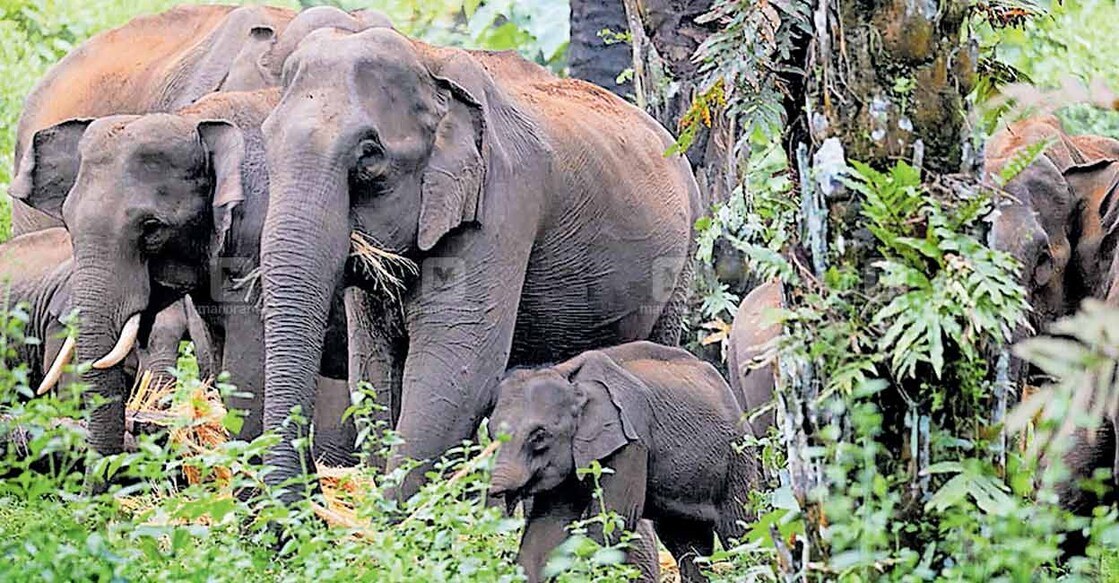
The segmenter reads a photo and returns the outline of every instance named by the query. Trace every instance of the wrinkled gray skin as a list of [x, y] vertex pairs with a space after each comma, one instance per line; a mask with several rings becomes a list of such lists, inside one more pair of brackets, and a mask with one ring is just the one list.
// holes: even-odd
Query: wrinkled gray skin
[[615, 472], [601, 477], [602, 500], [607, 509], [620, 513], [631, 531], [642, 517], [653, 521], [659, 538], [678, 561], [684, 581], [704, 580], [692, 558], [711, 554], [715, 534], [725, 543], [744, 534], [744, 525], [753, 519], [745, 506], [750, 491], [757, 486], [758, 468], [753, 454], [733, 447], [743, 435], [752, 434], [728, 385], [714, 368], [684, 351], [643, 341], [586, 353], [550, 368], [514, 370], [502, 381], [490, 423], [491, 434], [508, 433], [512, 438], [501, 446], [493, 469], [490, 493], [510, 504], [527, 497], [526, 525], [518, 558], [532, 581], [538, 579], [549, 552], [568, 535], [564, 527], [598, 509], [591, 505], [592, 480], [578, 480], [575, 471], [597, 461]]
[[[1015, 342], [1043, 330], [1049, 323], [1076, 310], [1085, 297], [1105, 297], [1108, 286], [1108, 272], [1114, 253], [1119, 222], [1117, 200], [1113, 195], [1119, 175], [1119, 142], [1088, 136], [1067, 136], [1055, 117], [1041, 116], [1015, 123], [996, 134], [987, 145], [986, 172], [994, 176], [1030, 145], [1050, 141], [1044, 153], [1004, 186], [1007, 196], [993, 215], [989, 240], [991, 247], [1010, 253], [1022, 264], [1020, 279], [1033, 310], [1030, 314], [1030, 327], [1021, 327], [1013, 333]], [[1015, 358], [1011, 365], [1011, 381], [1026, 381], [1027, 372], [1022, 362]]]
[[[10, 306], [27, 303], [29, 319], [23, 331], [25, 336], [40, 339], [39, 344], [23, 344], [18, 347], [16, 361], [26, 363], [29, 371], [28, 386], [33, 391], [37, 389], [60, 350], [66, 330], [59, 318], [69, 312], [69, 280], [72, 268], [72, 251], [69, 234], [62, 228], [52, 228], [19, 236], [0, 245], [0, 281]], [[138, 371], [151, 370], [155, 375], [153, 381], [159, 383], [174, 380], [166, 371], [176, 364], [180, 341], [192, 336], [200, 336], [202, 331], [199, 320], [190, 318], [187, 302], [177, 302], [158, 314], [146, 344], [138, 347], [123, 364], [129, 378], [134, 379]]]
[[[498, 379], [508, 365], [556, 361], [593, 347], [649, 337], [675, 342], [689, 277], [685, 270], [698, 197], [694, 178], [682, 157], [663, 157], [673, 139], [648, 116], [605, 91], [575, 80], [561, 80], [512, 54], [442, 49], [414, 42], [388, 29], [370, 29], [358, 34], [319, 30], [307, 37], [284, 65], [284, 96], [263, 127], [273, 192], [262, 239], [267, 359], [265, 427], [279, 429], [293, 406], [307, 410], [313, 402], [311, 381], [323, 351], [323, 332], [337, 287], [354, 286], [372, 291], [374, 285], [349, 259], [351, 233], [357, 231], [419, 264], [419, 279], [409, 281], [400, 306], [361, 305], [371, 337], [361, 371], [400, 413], [397, 428], [405, 442], [394, 450], [391, 469], [404, 458], [432, 460], [472, 433], [489, 408]], [[283, 438], [270, 454], [271, 480], [282, 481], [299, 473], [304, 461]], [[395, 495], [404, 499], [419, 489], [423, 472], [413, 470]]]
[[[295, 13], [288, 9], [257, 6], [178, 6], [161, 14], [138, 17], [121, 27], [97, 35], [84, 42], [49, 70], [29, 94], [19, 120], [14, 167], [18, 169], [35, 132], [70, 119], [103, 117], [111, 115], [175, 111], [212, 92], [222, 90], [227, 76], [248, 69], [247, 61], [271, 47], [274, 37], [282, 32]], [[62, 224], [59, 220], [27, 207], [19, 201], [12, 201], [12, 231], [15, 236]]]
[[[249, 397], [233, 397], [229, 406], [249, 411], [240, 435], [249, 439], [261, 433], [263, 364], [263, 327], [256, 301], [254, 270], [258, 266], [260, 232], [268, 196], [268, 180], [258, 126], [279, 97], [274, 89], [256, 93], [215, 93], [176, 114], [154, 114], [71, 121], [38, 132], [12, 191], [37, 209], [63, 218], [73, 239], [72, 305], [81, 310], [81, 332], [77, 345], [78, 361], [95, 360], [112, 348], [125, 321], [135, 313], [146, 323], [169, 304], [189, 293], [208, 329], [216, 362]], [[91, 412], [88, 440], [102, 454], [120, 452], [123, 436], [123, 399], [130, 387], [121, 365], [89, 372], [84, 380], [110, 403]], [[324, 412], [336, 411], [348, 401], [344, 320], [338, 319], [322, 373], [343, 383], [326, 383]], [[353, 426], [339, 429], [340, 414], [331, 427], [320, 425], [318, 434], [343, 441], [336, 444], [319, 444], [315, 455], [334, 465], [350, 462], [354, 436]], [[146, 326], [142, 324], [140, 343], [144, 344]], [[336, 314], [344, 318], [340, 297]]]
[[[777, 281], [769, 281], [754, 288], [742, 301], [734, 319], [728, 341], [727, 365], [729, 383], [740, 406], [750, 419], [751, 426], [755, 435], [764, 436], [775, 423], [775, 413], [773, 406], [775, 383], [775, 371], [772, 362], [761, 363], [757, 361], [774, 350], [773, 342], [781, 335], [781, 325], [770, 322], [771, 312], [781, 307], [781, 284]], [[757, 410], [764, 407], [770, 407], [766, 413], [754, 415]]]

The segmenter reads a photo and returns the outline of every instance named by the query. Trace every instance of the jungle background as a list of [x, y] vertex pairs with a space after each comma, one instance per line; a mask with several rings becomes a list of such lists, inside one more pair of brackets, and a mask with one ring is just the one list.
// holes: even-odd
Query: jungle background
[[[943, 200], [918, 169], [895, 160], [851, 160], [840, 182], [863, 199], [864, 212], [850, 224], [869, 223], [880, 240], [873, 257], [833, 254], [814, 280], [798, 272], [789, 247], [813, 247], [798, 186], [806, 173], [796, 164], [796, 125], [788, 117], [789, 74], [801, 39], [812, 30], [813, 3], [716, 1], [644, 3], [683, 11], [703, 5], [700, 30], [685, 53], [648, 57], [649, 31], [599, 31], [606, 47], [638, 45], [639, 60], [615, 72], [613, 88], [648, 110], [679, 136], [710, 196], [710, 215], [698, 222], [700, 277], [687, 337], [688, 347], [716, 362], [735, 308], [751, 284], [771, 275], [808, 291], [790, 300], [782, 345], [782, 413], [806, 414], [783, 439], [774, 433], [751, 444], [763, 454], [769, 488], [751, 501], [760, 518], [745, 539], [709, 558], [715, 580], [1119, 580], [1119, 517], [1103, 508], [1092, 519], [1070, 517], [1055, 506], [1050, 479], [1036, 479], [1039, 444], [1063, 414], [1059, 406], [1000, 417], [991, 406], [1000, 390], [991, 363], [978, 356], [981, 342], [1006, 342], [1004, 331], [1026, 310], [1009, 261], [977, 243], [988, 201]], [[236, 424], [236, 416], [218, 409], [209, 394], [234, 390], [224, 379], [199, 379], [187, 345], [171, 392], [147, 397], [171, 413], [164, 433], [141, 437], [137, 451], [101, 461], [100, 471], [123, 478], [106, 496], [81, 494], [80, 431], [55, 419], [80, 417], [78, 387], [54, 397], [22, 402], [15, 393], [28, 390], [19, 365], [6, 359], [0, 377], [7, 414], [0, 419], [0, 436], [21, 435], [21, 448], [6, 447], [0, 470], [0, 580], [273, 580], [512, 581], [521, 578], [513, 562], [520, 520], [482, 506], [489, 442], [462, 445], [439, 467], [447, 479], [434, 481], [403, 508], [380, 496], [386, 478], [366, 469], [332, 475], [324, 484], [332, 499], [288, 508], [264, 495], [245, 501], [231, 495], [239, 486], [258, 485], [263, 470], [249, 461], [270, 444], [270, 435], [249, 443], [216, 439], [203, 448], [189, 438]], [[977, 80], [953, 114], [964, 120], [977, 144], [1002, 121], [1043, 109], [1057, 112], [1069, 132], [1119, 136], [1113, 89], [1119, 90], [1119, 4], [1068, 0], [1062, 3], [967, 2], [966, 34], [977, 50]], [[170, 0], [0, 0], [0, 190], [7, 190], [16, 124], [24, 97], [49, 66], [94, 33], [178, 4]], [[513, 50], [563, 76], [582, 55], [569, 50], [571, 7], [566, 0], [340, 0], [342, 9], [374, 8], [385, 12], [402, 32], [438, 44]], [[1091, 372], [1115, 367], [1119, 312], [1093, 305], [1090, 312], [1063, 324], [1064, 340], [1041, 338], [1018, 351], [1053, 376], [1052, 403], [1063, 403]], [[561, 581], [624, 580], [636, 574], [618, 563], [621, 550], [575, 535], [548, 568]], [[963, 285], [988, 295], [936, 296], [956, 280], [944, 266], [961, 257], [988, 279]], [[918, 260], [895, 243], [914, 238], [913, 223], [938, 224], [936, 247]], [[894, 384], [912, 389], [901, 433], [882, 421], [892, 413], [881, 397]], [[1061, 562], [1058, 542], [1071, 529], [1091, 533], [1088, 556]], [[6, 305], [0, 358], [23, 338], [21, 307]], [[898, 71], [890, 97], [903, 104], [920, 90], [914, 77]], [[363, 430], [364, 447], [376, 449], [392, 441], [379, 427]], [[815, 370], [817, 394], [800, 385], [806, 362]], [[8, 237], [7, 197], [0, 197], [0, 239]], [[765, 26], [765, 12], [781, 15], [782, 27]], [[932, 441], [922, 462], [907, 456]], [[281, 524], [289, 535], [280, 540], [267, 524]], [[298, 9], [318, 2], [271, 2]], [[951, 332], [963, 320], [974, 335]], [[50, 459], [49, 468], [32, 467], [31, 459]], [[835, 248], [835, 228], [820, 248]], [[939, 301], [932, 314], [913, 308]], [[885, 274], [872, 282], [863, 278], [874, 269]], [[590, 520], [614, 524], [605, 513]]]

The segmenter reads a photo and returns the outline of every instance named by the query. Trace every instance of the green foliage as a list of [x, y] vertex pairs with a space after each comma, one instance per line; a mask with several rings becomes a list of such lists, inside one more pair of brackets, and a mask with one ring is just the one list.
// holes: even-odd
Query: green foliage
[[[1058, 577], [1059, 544], [1066, 531], [1086, 525], [1058, 508], [1052, 493], [1056, 480], [1037, 483], [1037, 452], [1009, 451], [1004, 464], [996, 453], [1000, 427], [992, 418], [996, 401], [987, 358], [1023, 319], [1026, 307], [1023, 292], [1015, 282], [1016, 265], [1008, 256], [986, 248], [971, 234], [990, 207], [985, 197], [963, 198], [925, 186], [917, 170], [901, 162], [883, 173], [853, 161], [845, 182], [861, 212], [845, 233], [867, 230], [875, 241], [869, 260], [878, 271], [859, 274], [832, 240], [830, 257], [837, 262], [822, 282], [800, 283], [802, 297], [785, 321], [787, 335], [780, 358], [810, 363], [824, 389], [805, 406], [818, 419], [814, 445], [798, 454], [821, 464], [823, 478], [806, 489], [807, 501], [819, 505], [828, 525], [822, 535], [828, 561], [818, 566], [820, 579], [869, 579], [1034, 580]], [[1078, 563], [1066, 567], [1078, 573], [1091, 565]], [[1098, 529], [1107, 531], [1111, 522], [1100, 517]]]
[[879, 285], [897, 294], [873, 317], [872, 324], [884, 332], [876, 345], [882, 353], [891, 355], [890, 368], [898, 377], [917, 377], [919, 363], [930, 364], [937, 379], [944, 373], [946, 344], [950, 343], [964, 359], [978, 366], [982, 365], [977, 338], [988, 338], [997, 343], [1009, 342], [1012, 329], [1024, 322], [1026, 304], [1023, 291], [1014, 278], [1018, 266], [1010, 255], [989, 249], [964, 231], [991, 209], [983, 199], [961, 201], [947, 209], [943, 202], [924, 196], [919, 172], [904, 162], [898, 163], [887, 175], [857, 162], [852, 164], [854, 179], [845, 181], [848, 186], [866, 197], [861, 207], [867, 228], [878, 241], [882, 259], [874, 264], [882, 272]]
[[[1014, 80], [1027, 81], [1042, 89], [1052, 90], [1064, 87], [1069, 80], [1088, 85], [1100, 82], [1113, 90], [1119, 89], [1119, 73], [1114, 66], [1119, 54], [1111, 27], [1100, 24], [1115, 22], [1119, 15], [1119, 7], [1112, 0], [1065, 0], [1061, 2], [1049, 2], [1044, 16], [1025, 19], [1008, 28], [980, 28], [984, 45], [990, 47], [992, 55], [988, 72], [1000, 77], [1005, 81]], [[1119, 138], [1119, 114], [1086, 104], [1064, 107], [1057, 113], [1071, 134], [1096, 134]], [[1005, 71], [1016, 71], [1011, 75], [1006, 75]]]
[[[783, 97], [788, 76], [804, 74], [788, 64], [792, 53], [796, 50], [796, 40], [811, 34], [811, 7], [806, 2], [769, 2], [762, 4], [741, 0], [714, 0], [710, 12], [698, 20], [703, 24], [718, 23], [719, 30], [707, 38], [696, 51], [696, 58], [706, 79], [701, 92], [682, 121], [677, 148], [681, 152], [689, 149], [699, 122], [710, 124], [711, 115], [726, 115], [745, 124], [743, 137], [750, 137], [756, 128], [771, 138], [777, 137], [784, 122]], [[713, 104], [726, 105], [712, 113]]]

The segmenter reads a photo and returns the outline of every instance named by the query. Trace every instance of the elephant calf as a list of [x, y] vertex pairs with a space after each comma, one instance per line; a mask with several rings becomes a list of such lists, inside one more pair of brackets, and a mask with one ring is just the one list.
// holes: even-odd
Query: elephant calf
[[755, 456], [736, 447], [735, 441], [752, 430], [741, 420], [742, 412], [729, 387], [715, 369], [682, 350], [642, 341], [588, 352], [549, 368], [512, 370], [501, 383], [490, 425], [492, 434], [507, 433], [513, 437], [501, 447], [494, 469], [490, 495], [504, 498], [510, 509], [519, 499], [528, 498], [526, 525], [518, 558], [531, 580], [538, 580], [548, 553], [566, 537], [566, 526], [592, 512], [592, 481], [578, 478], [575, 471], [597, 460], [614, 471], [600, 478], [603, 505], [624, 517], [627, 531], [635, 529], [641, 517], [652, 520], [663, 543], [678, 560], [684, 581], [704, 579], [692, 558], [711, 554], [715, 533], [725, 543], [744, 534], [745, 524], [753, 518], [745, 503], [759, 476]]

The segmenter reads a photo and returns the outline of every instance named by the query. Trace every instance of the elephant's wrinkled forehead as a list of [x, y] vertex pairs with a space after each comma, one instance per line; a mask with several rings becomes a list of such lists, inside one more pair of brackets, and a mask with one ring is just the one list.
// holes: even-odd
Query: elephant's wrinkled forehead
[[500, 385], [499, 408], [503, 405], [520, 410], [526, 415], [528, 410], [563, 411], [574, 401], [574, 390], [570, 382], [564, 377], [551, 369], [513, 371]]
[[83, 162], [88, 164], [104, 163], [138, 156], [161, 160], [168, 164], [195, 164], [201, 161], [202, 154], [198, 135], [190, 121], [181, 117], [167, 114], [151, 114], [143, 116], [116, 116], [99, 120], [90, 126], [82, 140], [81, 149]]

